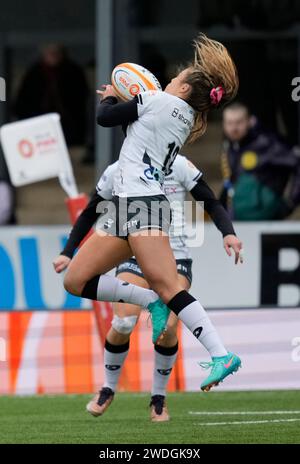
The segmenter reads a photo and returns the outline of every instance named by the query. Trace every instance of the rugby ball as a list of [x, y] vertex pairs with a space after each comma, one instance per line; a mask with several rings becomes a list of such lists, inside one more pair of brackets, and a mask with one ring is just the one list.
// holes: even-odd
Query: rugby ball
[[140, 93], [150, 90], [162, 90], [160, 83], [157, 79], [150, 71], [143, 67], [137, 64], [131, 63], [122, 63], [114, 68], [111, 78], [113, 87], [119, 98], [124, 101], [128, 101]]

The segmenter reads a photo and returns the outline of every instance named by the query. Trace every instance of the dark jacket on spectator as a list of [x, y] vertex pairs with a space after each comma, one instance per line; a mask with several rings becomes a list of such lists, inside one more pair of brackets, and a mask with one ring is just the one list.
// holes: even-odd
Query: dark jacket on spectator
[[[300, 202], [300, 157], [296, 150], [291, 148], [273, 134], [265, 132], [258, 124], [252, 128], [244, 139], [239, 142], [224, 141], [223, 163], [224, 187], [221, 197], [223, 203], [229, 207], [228, 197], [234, 192], [232, 206], [234, 218], [242, 220], [254, 220], [279, 219], [288, 216]], [[288, 194], [284, 196], [289, 181], [291, 181]]]
[[69, 59], [65, 59], [60, 65], [52, 68], [44, 65], [42, 61], [38, 62], [31, 67], [26, 74], [21, 84], [15, 104], [15, 113], [18, 119], [24, 119], [52, 112], [60, 113], [62, 125], [68, 145], [75, 145], [85, 143], [87, 110], [88, 88], [84, 73], [78, 65]]

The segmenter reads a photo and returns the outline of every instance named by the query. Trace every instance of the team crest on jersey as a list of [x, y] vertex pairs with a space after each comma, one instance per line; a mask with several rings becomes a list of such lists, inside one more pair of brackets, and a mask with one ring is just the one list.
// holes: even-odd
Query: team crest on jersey
[[[149, 166], [144, 172], [145, 177], [149, 180], [154, 180], [158, 182], [162, 185], [164, 181], [164, 174], [156, 168], [152, 166], [151, 160], [146, 150], [144, 154], [143, 161], [144, 163]], [[141, 180], [143, 180], [142, 177]]]

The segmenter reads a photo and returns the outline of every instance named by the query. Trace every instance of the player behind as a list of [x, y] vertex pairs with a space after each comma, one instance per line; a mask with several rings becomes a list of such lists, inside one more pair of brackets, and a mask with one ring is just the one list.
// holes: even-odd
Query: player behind
[[[206, 210], [223, 236], [225, 248], [228, 254], [230, 245], [234, 240], [235, 232], [228, 215], [204, 180], [201, 172], [189, 161], [184, 156], [178, 155], [175, 160], [171, 170], [165, 178], [164, 191], [171, 205], [173, 218], [170, 231], [170, 242], [176, 261], [178, 277], [183, 287], [188, 291], [192, 282], [192, 262], [189, 250], [186, 242], [184, 208], [186, 192], [190, 192], [196, 201], [203, 201]], [[141, 307], [122, 303], [114, 303], [113, 307], [114, 315], [111, 328], [107, 335], [104, 353], [104, 385], [100, 392], [88, 406], [89, 412], [96, 416], [102, 415], [113, 400], [123, 365], [129, 350], [129, 339], [141, 313]], [[175, 363], [178, 349], [177, 328], [178, 318], [171, 312], [168, 322], [166, 334], [160, 344], [154, 346], [155, 352], [151, 404], [151, 418], [154, 422], [170, 420], [165, 400], [167, 384]], [[98, 202], [112, 199], [113, 178], [118, 168], [118, 162], [108, 167], [99, 181], [95, 192], [88, 205], [76, 221], [62, 254], [54, 260], [55, 271], [61, 272], [67, 268], [73, 256], [76, 249], [99, 217], [97, 210]], [[150, 288], [135, 258], [133, 258], [117, 267], [116, 274], [120, 279], [145, 288]], [[118, 366], [118, 369], [112, 369], [111, 366]]]
[[[146, 92], [126, 103], [119, 103], [111, 85], [101, 92], [101, 102], [98, 109], [98, 123], [106, 127], [128, 124], [127, 135], [121, 149], [117, 173], [114, 178], [112, 200], [108, 205], [106, 213], [97, 221], [97, 232], [88, 239], [71, 262], [64, 279], [64, 287], [72, 294], [93, 300], [120, 302], [138, 305], [148, 309], [152, 316], [153, 330], [155, 334], [154, 341], [158, 341], [166, 325], [169, 309], [177, 316], [211, 355], [210, 373], [201, 385], [202, 389], [208, 391], [240, 367], [241, 362], [238, 356], [227, 351], [203, 307], [182, 285], [178, 278], [176, 263], [169, 241], [170, 207], [162, 188], [165, 174], [169, 172], [180, 149], [187, 140], [191, 142], [203, 135], [206, 129], [208, 112], [223, 102], [229, 102], [236, 94], [238, 87], [238, 79], [235, 66], [226, 48], [220, 43], [201, 35], [195, 42], [194, 62], [176, 76], [163, 92]], [[106, 274], [110, 270], [133, 256], [135, 257], [151, 289], [144, 289]], [[238, 262], [242, 243], [235, 236], [230, 245], [235, 249]]]

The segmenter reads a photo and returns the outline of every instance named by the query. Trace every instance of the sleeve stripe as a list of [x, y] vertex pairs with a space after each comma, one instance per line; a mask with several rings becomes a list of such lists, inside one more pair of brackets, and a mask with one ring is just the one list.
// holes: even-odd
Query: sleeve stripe
[[195, 182], [197, 182], [203, 175], [202, 171], [201, 173], [200, 171], [197, 176], [192, 180]]
[[138, 98], [138, 100], [141, 105], [143, 105], [143, 102], [142, 97], [139, 93]]

